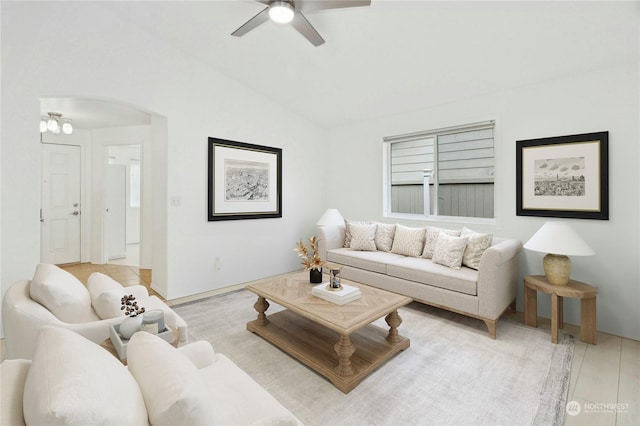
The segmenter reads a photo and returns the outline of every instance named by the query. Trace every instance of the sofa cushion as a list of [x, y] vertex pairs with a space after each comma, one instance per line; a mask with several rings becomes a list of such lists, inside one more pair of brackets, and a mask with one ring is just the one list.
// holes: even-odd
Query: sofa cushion
[[471, 295], [477, 295], [477, 283], [478, 271], [464, 267], [460, 269], [454, 269], [435, 263], [430, 259], [405, 257], [391, 261], [387, 264], [387, 275], [407, 280], [450, 290]]
[[147, 424], [147, 414], [141, 392], [136, 382], [125, 366], [115, 357], [103, 348], [70, 330], [53, 327], [43, 327], [38, 334], [37, 345], [25, 384], [23, 407], [26, 424], [43, 425], [96, 425], [101, 424], [136, 425]]
[[432, 258], [440, 232], [443, 232], [449, 235], [456, 236], [461, 236], [461, 230], [452, 230], [439, 228], [437, 227], [427, 226], [426, 230], [425, 239], [425, 243], [423, 251], [421, 256], [428, 259]]
[[368, 251], [375, 251], [376, 249], [375, 239], [376, 231], [376, 224], [353, 224], [350, 226], [351, 234], [351, 239], [350, 248], [355, 250]]
[[35, 273], [30, 285], [30, 294], [31, 298], [45, 307], [61, 321], [69, 323], [81, 323], [95, 321], [100, 319], [92, 309], [90, 295], [86, 287], [72, 274], [52, 264], [38, 264]]
[[120, 309], [122, 308], [121, 300], [124, 295], [133, 295], [140, 306], [149, 308], [145, 305], [149, 296], [148, 291], [143, 285], [136, 285], [124, 287], [119, 283], [110, 277], [104, 274], [98, 272], [91, 274], [87, 282], [87, 286], [90, 294], [93, 307], [98, 316], [102, 319], [107, 319], [119, 317], [124, 317], [124, 311]]
[[466, 246], [468, 241], [468, 237], [457, 237], [446, 234], [448, 233], [441, 232], [438, 238], [433, 256], [433, 262], [455, 269], [460, 269]]
[[363, 221], [345, 220], [345, 238], [343, 247], [348, 248], [350, 248], [352, 238], [351, 227], [352, 225], [357, 224], [369, 224], [372, 222], [368, 221]]
[[371, 252], [357, 251], [345, 248], [340, 248], [338, 249], [329, 250], [327, 254], [327, 261], [334, 262], [343, 265], [380, 273], [386, 273], [386, 262], [404, 258], [404, 256], [386, 252], [379, 251]]
[[128, 344], [127, 352], [129, 369], [136, 379], [141, 389], [148, 412], [150, 423], [154, 425], [178, 425], [182, 424], [197, 425], [210, 425], [215, 423], [215, 411], [212, 405], [212, 400], [200, 371], [188, 357], [159, 337], [145, 332], [138, 332], [133, 335]]
[[377, 250], [389, 252], [392, 247], [395, 232], [396, 224], [387, 224], [385, 223], [373, 222], [377, 225], [376, 230], [375, 242]]
[[397, 223], [392, 247], [391, 252], [397, 254], [416, 257], [421, 255], [424, 246], [425, 228], [411, 228], [398, 224]]
[[463, 256], [462, 263], [463, 265], [477, 270], [479, 268], [480, 260], [484, 251], [492, 245], [493, 235], [480, 233], [475, 232], [463, 226], [461, 233], [461, 237], [468, 237], [468, 242]]

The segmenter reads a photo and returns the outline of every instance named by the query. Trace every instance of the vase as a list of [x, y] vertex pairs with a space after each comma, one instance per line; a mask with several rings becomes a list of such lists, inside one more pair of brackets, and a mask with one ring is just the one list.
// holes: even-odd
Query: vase
[[310, 282], [315, 284], [322, 283], [322, 271], [321, 269], [313, 268], [314, 269], [310, 269]]
[[141, 330], [143, 318], [142, 315], [138, 315], [134, 317], [126, 317], [121, 323], [119, 328], [119, 332], [122, 338], [127, 340], [131, 338], [134, 333]]

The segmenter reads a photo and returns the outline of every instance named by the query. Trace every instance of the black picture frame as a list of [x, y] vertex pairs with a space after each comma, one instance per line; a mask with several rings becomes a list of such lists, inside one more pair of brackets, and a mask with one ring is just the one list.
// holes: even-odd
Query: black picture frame
[[609, 136], [608, 131], [516, 141], [516, 215], [521, 216], [530, 216], [587, 219], [609, 220], [608, 169], [608, 146]]
[[210, 137], [208, 141], [208, 221], [278, 218], [282, 218], [282, 149]]

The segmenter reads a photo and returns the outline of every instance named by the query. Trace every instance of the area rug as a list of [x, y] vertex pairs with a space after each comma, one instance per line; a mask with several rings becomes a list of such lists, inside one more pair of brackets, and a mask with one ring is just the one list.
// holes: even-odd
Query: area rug
[[[172, 307], [189, 325], [190, 341], [205, 340], [210, 341], [216, 351], [225, 354], [307, 425], [563, 425], [574, 345], [573, 336], [564, 334], [557, 345], [551, 343], [549, 331], [525, 326], [513, 320], [503, 319], [498, 322], [496, 340], [490, 339], [484, 322], [414, 302], [398, 311], [403, 321], [398, 331], [411, 340], [410, 348], [400, 353], [366, 378], [348, 394], [342, 393], [327, 380], [245, 328], [247, 322], [256, 318], [253, 306], [257, 296], [244, 290], [234, 292]], [[267, 314], [283, 309], [272, 302]], [[375, 323], [387, 329], [383, 319]]]

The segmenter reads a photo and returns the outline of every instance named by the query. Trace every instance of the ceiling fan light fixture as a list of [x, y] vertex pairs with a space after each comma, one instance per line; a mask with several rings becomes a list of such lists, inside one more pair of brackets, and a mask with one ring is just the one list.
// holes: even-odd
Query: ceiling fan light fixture
[[73, 128], [70, 122], [68, 121], [66, 121], [62, 126], [62, 132], [65, 134], [72, 134], [73, 130]]
[[289, 2], [285, 1], [277, 1], [270, 2], [269, 9], [269, 16], [271, 20], [277, 23], [284, 24], [288, 23], [292, 21], [294, 16], [294, 8]]
[[62, 114], [53, 112], [49, 112], [47, 117], [41, 117], [40, 124], [40, 132], [43, 133], [49, 131], [55, 134], [60, 134], [62, 130], [63, 134], [69, 134], [73, 133], [73, 128], [70, 122], [70, 119], [62, 119]]
[[50, 131], [54, 132], [58, 129], [59, 129], [58, 121], [56, 119], [52, 118], [50, 118], [47, 122], [47, 129]]

